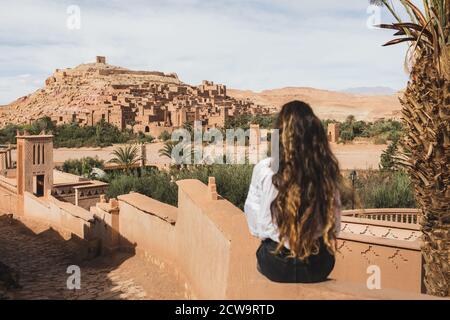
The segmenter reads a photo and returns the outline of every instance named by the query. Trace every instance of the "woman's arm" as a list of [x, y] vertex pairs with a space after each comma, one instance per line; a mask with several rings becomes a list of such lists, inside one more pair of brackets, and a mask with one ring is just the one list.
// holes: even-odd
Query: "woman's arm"
[[249, 228], [251, 234], [256, 237], [259, 237], [258, 222], [258, 215], [260, 211], [261, 205], [261, 192], [262, 192], [259, 174], [259, 167], [260, 166], [256, 165], [253, 170], [251, 182], [248, 195], [244, 206], [244, 210]]
[[270, 166], [271, 162], [271, 158], [267, 158], [256, 165], [252, 175], [252, 180], [247, 199], [245, 203], [244, 209], [251, 234], [261, 239], [271, 238], [276, 239], [278, 238], [277, 229], [272, 221], [270, 206], [277, 193], [272, 181], [273, 172]]

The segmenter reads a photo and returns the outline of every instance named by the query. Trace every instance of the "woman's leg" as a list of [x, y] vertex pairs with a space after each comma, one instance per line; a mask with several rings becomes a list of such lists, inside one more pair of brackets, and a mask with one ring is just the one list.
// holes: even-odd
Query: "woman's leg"
[[276, 251], [277, 243], [271, 240], [264, 240], [261, 244], [256, 254], [257, 258], [257, 267], [258, 271], [271, 280], [275, 282], [290, 283], [309, 283], [325, 281], [333, 269], [335, 261], [334, 256], [330, 254], [321, 240], [320, 250], [319, 254], [310, 257], [304, 261], [287, 257], [288, 253], [280, 254], [276, 255], [272, 252]]
[[334, 267], [335, 263], [335, 257], [328, 252], [322, 253], [322, 252], [318, 255], [309, 257], [308, 270], [310, 282], [321, 282], [327, 280]]
[[276, 282], [287, 283], [306, 282], [310, 282], [308, 268], [304, 265], [299, 265], [295, 259], [289, 258], [287, 257], [288, 253], [275, 255], [274, 252], [277, 246], [277, 243], [271, 240], [264, 240], [261, 244], [256, 254], [257, 258], [257, 270], [272, 281]]

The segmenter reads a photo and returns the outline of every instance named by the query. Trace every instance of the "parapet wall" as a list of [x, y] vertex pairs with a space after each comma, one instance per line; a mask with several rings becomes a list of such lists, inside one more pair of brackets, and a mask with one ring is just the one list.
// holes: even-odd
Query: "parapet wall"
[[[209, 188], [198, 180], [178, 181], [178, 208], [168, 205], [136, 193], [119, 196], [118, 201], [102, 202], [91, 208], [90, 212], [72, 204], [60, 201], [50, 195], [45, 198], [38, 198], [26, 191], [23, 197], [23, 217], [44, 222], [67, 237], [74, 236], [86, 240], [99, 239], [105, 251], [129, 249], [174, 272], [174, 276], [185, 283], [186, 297], [204, 299], [412, 299], [427, 297], [419, 294], [421, 289], [421, 259], [419, 243], [411, 234], [417, 232], [415, 225], [397, 229], [395, 225], [387, 228], [383, 235], [375, 237], [379, 231], [379, 222], [368, 223], [353, 217], [343, 218], [343, 228], [350, 229], [354, 232], [343, 232], [339, 241], [340, 252], [337, 257], [337, 263], [329, 281], [318, 284], [280, 284], [269, 281], [256, 270], [256, 252], [260, 241], [250, 236], [244, 213], [226, 200], [212, 196]], [[380, 266], [381, 272], [381, 290], [369, 290], [366, 284], [368, 278], [367, 267], [372, 265]], [[15, 195], [0, 184], [0, 195], [13, 199]], [[11, 208], [0, 208], [4, 212], [17, 213]], [[374, 233], [368, 237], [363, 233]], [[5, 207], [5, 201], [0, 202]]]
[[[177, 181], [179, 188], [179, 197], [178, 208], [172, 207], [136, 193], [119, 196], [119, 211], [118, 227], [121, 247], [130, 246], [159, 264], [174, 269], [183, 280], [192, 297], [203, 299], [343, 299], [378, 298], [389, 299], [424, 298], [420, 294], [420, 262], [418, 258], [416, 244], [410, 244], [403, 248], [393, 240], [380, 241], [376, 243], [369, 238], [365, 238], [365, 243], [361, 238], [349, 236], [339, 241], [338, 245], [351, 248], [350, 252], [343, 252], [345, 259], [337, 257], [337, 264], [330, 281], [318, 284], [281, 284], [271, 282], [256, 271], [256, 252], [260, 241], [250, 236], [244, 214], [229, 202], [223, 199], [213, 200], [206, 185], [196, 180]], [[371, 252], [377, 257], [372, 263], [379, 263], [382, 270], [382, 290], [369, 290], [366, 285], [367, 267], [371, 262]], [[384, 276], [383, 269], [392, 262], [389, 259], [395, 262]], [[397, 287], [391, 285], [399, 282]]]
[[91, 229], [91, 223], [94, 222], [94, 218], [92, 214], [84, 209], [76, 206], [70, 203], [62, 202], [51, 196], [46, 199], [37, 197], [30, 193], [26, 192], [23, 197], [24, 207], [23, 216], [26, 218], [36, 220], [47, 224], [62, 234], [66, 238], [70, 237], [74, 235], [81, 239], [89, 239], [88, 231]]
[[9, 181], [10, 180], [0, 175], [0, 214], [17, 214], [17, 189], [15, 185]]

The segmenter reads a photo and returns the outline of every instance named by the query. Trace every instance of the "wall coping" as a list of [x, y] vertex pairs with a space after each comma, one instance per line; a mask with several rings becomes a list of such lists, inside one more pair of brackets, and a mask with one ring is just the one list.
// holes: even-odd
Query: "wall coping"
[[[74, 217], [78, 218], [87, 222], [92, 222], [94, 218], [93, 214], [81, 207], [76, 206], [71, 203], [61, 201], [56, 198], [52, 196], [48, 196], [49, 200], [58, 207]], [[36, 200], [43, 202], [33, 195], [32, 195]]]
[[232, 235], [236, 233], [236, 217], [243, 217], [244, 213], [230, 202], [226, 199], [220, 198], [216, 200], [212, 200], [209, 196], [209, 187], [197, 179], [186, 179], [177, 181], [176, 183], [181, 190], [190, 198], [203, 213], [209, 217], [216, 226], [224, 235], [227, 240], [231, 242]]
[[0, 188], [2, 188], [7, 191], [13, 193], [17, 195], [17, 186], [14, 184], [9, 183], [9, 181], [5, 179], [8, 179], [1, 176], [0, 177]]
[[178, 212], [178, 208], [161, 202], [148, 197], [138, 193], [133, 192], [128, 194], [118, 196], [118, 200], [126, 203], [146, 213], [157, 217], [175, 226], [177, 219]]

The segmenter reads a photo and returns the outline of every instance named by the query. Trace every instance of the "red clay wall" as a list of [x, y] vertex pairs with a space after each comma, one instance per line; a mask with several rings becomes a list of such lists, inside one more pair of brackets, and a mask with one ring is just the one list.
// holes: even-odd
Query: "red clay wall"
[[0, 181], [0, 214], [16, 214], [17, 212], [17, 190], [15, 186], [11, 185], [4, 181]]
[[[161, 266], [169, 265], [177, 270], [186, 280], [185, 286], [194, 292], [193, 296], [202, 299], [356, 299], [363, 298], [404, 299], [424, 298], [417, 292], [417, 268], [420, 264], [415, 253], [411, 257], [407, 251], [401, 251], [395, 255], [397, 249], [387, 248], [386, 243], [370, 244], [361, 244], [358, 239], [347, 239], [347, 244], [353, 251], [345, 254], [345, 259], [337, 258], [338, 262], [331, 281], [314, 285], [296, 284], [280, 284], [271, 282], [257, 272], [255, 252], [260, 242], [249, 234], [244, 213], [224, 199], [212, 200], [209, 195], [208, 187], [196, 180], [178, 181], [179, 191], [179, 201], [177, 209], [141, 195], [133, 194], [119, 196], [119, 229], [122, 242], [136, 246], [136, 250], [158, 261]], [[386, 260], [391, 256], [407, 258], [409, 262], [396, 269], [391, 269], [382, 282], [382, 290], [369, 290], [366, 285], [367, 275], [367, 264], [361, 254], [368, 246], [379, 255], [381, 259], [373, 261], [384, 268]], [[401, 284], [409, 281], [415, 284], [411, 286], [399, 287], [410, 291], [391, 290], [386, 284], [396, 282]], [[354, 277], [349, 277], [349, 270], [358, 270]], [[406, 271], [404, 267], [409, 265], [411, 270]], [[176, 214], [176, 224], [171, 224]]]

